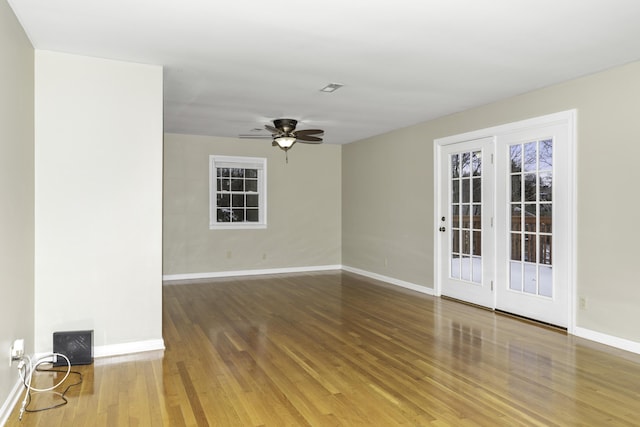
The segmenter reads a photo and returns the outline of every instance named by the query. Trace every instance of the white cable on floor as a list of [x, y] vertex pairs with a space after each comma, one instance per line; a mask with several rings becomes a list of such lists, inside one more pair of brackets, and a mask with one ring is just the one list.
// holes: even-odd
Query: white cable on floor
[[[25, 387], [25, 393], [20, 412], [19, 419], [21, 420], [25, 411], [28, 401], [29, 395], [31, 391], [38, 392], [45, 392], [52, 391], [63, 383], [68, 377], [71, 371], [71, 363], [67, 356], [59, 353], [50, 353], [38, 358], [34, 363], [28, 356], [24, 356], [18, 364], [18, 372], [23, 384]], [[57, 357], [61, 357], [67, 361], [67, 371], [63, 379], [54, 385], [50, 387], [42, 389], [36, 388], [31, 386], [33, 373], [37, 370], [38, 366], [45, 363], [54, 363], [57, 359]], [[25, 358], [28, 362], [28, 365], [25, 361]]]

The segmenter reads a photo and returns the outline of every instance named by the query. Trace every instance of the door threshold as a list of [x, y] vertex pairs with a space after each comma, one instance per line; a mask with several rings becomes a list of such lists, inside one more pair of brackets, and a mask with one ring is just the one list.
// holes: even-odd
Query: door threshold
[[481, 309], [489, 311], [494, 311], [492, 308], [473, 303], [463, 300], [448, 296], [442, 295], [440, 297], [447, 300], [463, 304]]
[[497, 314], [516, 319], [521, 321], [539, 326], [556, 331], [561, 332], [567, 333], [567, 328], [556, 325], [546, 322], [531, 318], [504, 311], [498, 309], [492, 310]]

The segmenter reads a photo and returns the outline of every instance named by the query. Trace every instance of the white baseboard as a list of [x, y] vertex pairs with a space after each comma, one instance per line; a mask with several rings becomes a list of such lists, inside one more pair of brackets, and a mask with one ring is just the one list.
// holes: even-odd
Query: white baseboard
[[351, 267], [347, 266], [342, 266], [343, 270], [367, 277], [394, 285], [409, 289], [425, 294], [433, 296], [434, 294], [434, 290], [423, 286], [382, 275]]
[[250, 270], [196, 273], [179, 274], [163, 275], [163, 282], [182, 281], [215, 278], [276, 274], [297, 273], [321, 271], [343, 270], [412, 290], [429, 295], [434, 295], [434, 290], [426, 287], [415, 284], [390, 277], [343, 265], [326, 265], [322, 266], [298, 267], [272, 269]]
[[[98, 346], [94, 346], [93, 351], [93, 355], [94, 359], [126, 355], [134, 355], [138, 353], [154, 351], [161, 351], [165, 349], [163, 338], [154, 340], [148, 340], [135, 342]], [[46, 357], [52, 357], [52, 352], [46, 352], [44, 353], [35, 353], [32, 359], [33, 361]]]
[[12, 411], [19, 400], [22, 393], [20, 392], [24, 391], [22, 381], [18, 378], [16, 383], [10, 392], [7, 398], [3, 404], [0, 408], [0, 426], [4, 426], [7, 422]]
[[160, 350], [164, 350], [165, 348], [163, 339], [158, 339], [154, 340], [149, 340], [136, 342], [117, 344], [98, 346], [94, 346], [94, 357], [97, 358], [125, 355], [143, 352]]
[[583, 338], [603, 344], [620, 349], [638, 354], [640, 354], [640, 343], [633, 341], [617, 337], [580, 327], [575, 327], [573, 331], [573, 335]]
[[226, 271], [218, 272], [193, 273], [179, 274], [175, 274], [163, 275], [163, 281], [167, 282], [200, 279], [219, 278], [245, 276], [278, 274], [311, 272], [320, 271], [340, 270], [343, 267], [340, 265], [325, 265], [321, 266], [296, 267], [284, 268], [265, 269], [253, 270]]

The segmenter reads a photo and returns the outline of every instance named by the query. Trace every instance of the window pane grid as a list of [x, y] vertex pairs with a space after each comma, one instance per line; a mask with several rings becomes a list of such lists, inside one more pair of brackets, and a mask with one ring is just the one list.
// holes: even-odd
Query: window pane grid
[[466, 152], [451, 155], [451, 168], [450, 181], [451, 189], [450, 224], [451, 230], [450, 277], [461, 280], [476, 283], [482, 283], [482, 232], [481, 227], [482, 207], [482, 151]]
[[217, 221], [222, 223], [247, 222], [259, 222], [259, 216], [258, 170], [246, 168], [217, 168], [216, 177], [217, 175]]
[[545, 139], [510, 146], [509, 152], [510, 156], [510, 207], [510, 237], [509, 241], [510, 251], [509, 288], [514, 291], [546, 297], [553, 297], [552, 268], [552, 228], [553, 158], [553, 139]]

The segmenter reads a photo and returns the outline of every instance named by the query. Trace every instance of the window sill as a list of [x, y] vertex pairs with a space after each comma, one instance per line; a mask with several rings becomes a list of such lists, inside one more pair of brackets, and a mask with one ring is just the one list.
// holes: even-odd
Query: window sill
[[250, 229], [266, 229], [268, 224], [260, 223], [251, 224], [245, 223], [239, 224], [210, 224], [209, 227], [210, 230], [229, 230]]

